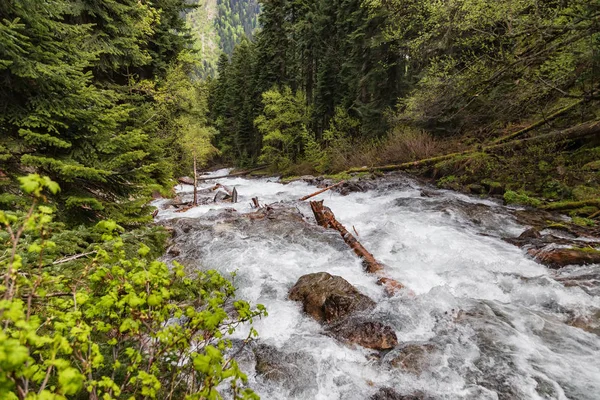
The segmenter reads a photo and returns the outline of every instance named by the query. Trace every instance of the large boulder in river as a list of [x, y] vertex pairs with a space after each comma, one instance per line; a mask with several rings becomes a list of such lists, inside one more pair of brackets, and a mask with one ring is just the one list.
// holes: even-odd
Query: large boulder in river
[[342, 320], [354, 313], [371, 309], [375, 307], [376, 303], [367, 296], [361, 293], [353, 286], [343, 278], [338, 276], [334, 276], [324, 272], [303, 275], [289, 292], [289, 300], [302, 302], [304, 311], [318, 321], [323, 322], [330, 323]]
[[363, 347], [378, 350], [388, 350], [393, 348], [398, 344], [398, 340], [394, 331], [391, 327], [370, 319], [359, 317], [351, 317], [340, 323], [334, 325], [328, 328], [327, 333], [339, 340], [359, 345]]

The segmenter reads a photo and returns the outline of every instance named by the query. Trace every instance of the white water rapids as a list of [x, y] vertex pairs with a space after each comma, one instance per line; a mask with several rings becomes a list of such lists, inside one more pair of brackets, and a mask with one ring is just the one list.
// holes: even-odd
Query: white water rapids
[[[287, 363], [288, 376], [281, 379], [267, 379], [256, 371], [252, 360], [240, 363], [250, 377], [250, 386], [265, 400], [298, 399], [368, 399], [384, 386], [404, 395], [420, 392], [428, 399], [600, 399], [600, 337], [566, 323], [570, 318], [591, 316], [600, 309], [600, 295], [597, 291], [565, 286], [552, 278], [556, 272], [534, 262], [519, 248], [503, 241], [502, 237], [515, 237], [525, 230], [499, 203], [432, 188], [404, 176], [397, 175], [381, 181], [376, 190], [344, 196], [327, 191], [319, 196], [349, 230], [358, 232], [358, 239], [378, 260], [386, 265], [390, 276], [403, 283], [414, 292], [414, 297], [404, 292], [388, 298], [373, 276], [364, 272], [360, 261], [346, 245], [336, 231], [316, 227], [308, 204], [296, 200], [319, 189], [304, 182], [295, 182], [285, 185], [265, 179], [225, 178], [217, 181], [238, 190], [240, 203], [203, 205], [183, 213], [164, 210], [159, 213], [158, 220], [185, 220], [190, 225], [174, 239], [182, 253], [176, 258], [189, 267], [215, 269], [225, 275], [236, 271], [235, 284], [240, 298], [266, 306], [270, 316], [255, 322], [260, 342], [278, 350], [281, 363]], [[342, 277], [378, 303], [372, 315], [396, 331], [400, 345], [426, 343], [433, 344], [437, 350], [421, 372], [392, 367], [384, 361], [395, 352], [375, 358], [374, 351], [345, 344], [323, 334], [323, 327], [301, 311], [301, 304], [287, 300], [288, 291], [303, 274], [325, 272]], [[240, 213], [253, 212], [249, 201], [256, 195], [263, 205], [282, 201], [297, 207], [307, 219], [305, 223], [280, 222], [234, 223], [224, 217], [226, 208], [234, 208]], [[599, 271], [600, 265], [568, 269], [573, 273]], [[183, 194], [190, 194], [192, 187], [183, 187]]]

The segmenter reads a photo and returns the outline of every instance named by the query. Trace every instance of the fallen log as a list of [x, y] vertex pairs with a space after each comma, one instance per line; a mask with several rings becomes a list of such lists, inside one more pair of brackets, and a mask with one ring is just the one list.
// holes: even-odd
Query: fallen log
[[361, 243], [340, 223], [336, 220], [332, 211], [327, 207], [323, 205], [323, 201], [310, 201], [311, 208], [319, 225], [328, 228], [336, 229], [341, 235], [344, 240], [363, 261], [366, 271], [370, 273], [375, 273], [384, 269], [383, 265], [377, 261], [371, 253], [367, 251]]
[[345, 183], [345, 181], [340, 181], [340, 182], [320, 190], [309, 195], [305, 196], [300, 199], [300, 201], [304, 201], [316, 196], [320, 194], [330, 190]]
[[600, 135], [600, 120], [580, 124], [571, 128], [546, 134], [524, 139], [516, 140], [504, 143], [490, 145], [461, 152], [452, 153], [434, 157], [405, 163], [382, 166], [353, 168], [344, 172], [348, 173], [369, 172], [380, 171], [384, 172], [402, 170], [427, 166], [451, 159], [456, 157], [468, 155], [478, 152], [489, 153], [508, 148], [516, 148], [527, 145], [531, 143], [548, 140], [549, 141], [574, 140], [594, 135]]
[[513, 140], [531, 131], [536, 129], [541, 126], [550, 122], [563, 115], [575, 107], [583, 103], [583, 99], [563, 108], [559, 110], [547, 117], [529, 126], [518, 131], [499, 138], [492, 142], [494, 144], [498, 144]]
[[323, 201], [311, 201], [310, 204], [317, 222], [320, 226], [337, 230], [356, 255], [360, 257], [367, 272], [375, 274], [379, 276], [377, 283], [385, 288], [386, 293], [390, 296], [405, 288], [403, 284], [392, 278], [385, 276], [384, 269], [384, 265], [377, 261], [373, 255], [369, 252], [364, 247], [342, 224], [337, 221], [332, 211], [327, 207], [323, 205]]
[[337, 221], [332, 211], [327, 207], [323, 205], [323, 201], [311, 201], [310, 204], [318, 224], [323, 227], [337, 230], [356, 255], [360, 257], [367, 272], [375, 274], [379, 276], [377, 283], [384, 287], [387, 294], [392, 295], [405, 288], [404, 285], [392, 278], [385, 276], [383, 264], [377, 261], [373, 255], [365, 249], [363, 245], [351, 234], [347, 230], [342, 224]]

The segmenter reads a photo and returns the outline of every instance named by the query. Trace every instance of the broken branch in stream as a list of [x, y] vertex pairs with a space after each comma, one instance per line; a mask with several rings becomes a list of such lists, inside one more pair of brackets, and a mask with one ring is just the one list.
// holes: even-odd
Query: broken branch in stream
[[300, 199], [300, 201], [304, 201], [316, 196], [320, 194], [330, 190], [345, 183], [345, 181], [340, 181], [340, 182], [320, 190], [309, 195], [305, 196]]
[[337, 230], [356, 255], [360, 257], [367, 272], [379, 275], [378, 284], [384, 286], [387, 293], [391, 295], [404, 288], [404, 285], [393, 279], [384, 275], [384, 265], [377, 261], [373, 255], [369, 252], [364, 247], [340, 222], [336, 220], [335, 216], [329, 208], [323, 205], [323, 201], [311, 201], [310, 205], [318, 224], [323, 227]]

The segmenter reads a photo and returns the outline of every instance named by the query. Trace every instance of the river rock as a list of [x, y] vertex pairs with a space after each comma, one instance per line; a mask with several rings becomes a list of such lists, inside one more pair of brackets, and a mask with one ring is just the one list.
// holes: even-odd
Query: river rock
[[393, 348], [398, 344], [398, 340], [394, 331], [391, 327], [370, 319], [351, 317], [340, 323], [332, 326], [328, 328], [327, 333], [339, 340], [359, 345], [363, 347], [378, 350], [388, 350]]
[[404, 345], [399, 349], [393, 351], [386, 356], [386, 361], [395, 368], [399, 368], [418, 375], [435, 363], [434, 356], [436, 352], [437, 348], [434, 344], [428, 343], [423, 344], [415, 343], [410, 343]]
[[375, 394], [369, 400], [425, 400], [425, 396], [421, 393], [417, 393], [408, 395], [402, 395], [396, 392], [394, 389], [385, 387], [387, 388], [382, 388]]
[[289, 292], [289, 300], [302, 302], [304, 311], [316, 320], [320, 322], [332, 323], [341, 320], [354, 313], [371, 309], [375, 307], [376, 303], [367, 296], [361, 293], [353, 286], [341, 277], [331, 275], [325, 272], [303, 275]]
[[288, 352], [280, 350], [273, 346], [259, 343], [254, 345], [252, 349], [255, 357], [256, 363], [255, 369], [257, 374], [264, 379], [278, 383], [290, 390], [292, 395], [296, 396], [303, 393], [306, 398], [307, 392], [317, 391], [315, 361], [309, 354], [301, 352]]
[[194, 179], [186, 176], [185, 177], [181, 177], [177, 179], [179, 183], [187, 185], [194, 185]]
[[539, 250], [535, 249], [531, 249], [527, 252], [541, 263], [553, 269], [559, 269], [568, 265], [577, 265], [600, 264], [600, 251], [592, 249], [581, 249], [555, 248], [553, 249], [543, 249]]
[[360, 179], [353, 179], [343, 183], [343, 184], [333, 189], [339, 193], [344, 196], [354, 192], [365, 192], [376, 188], [376, 186], [373, 182], [367, 181]]

